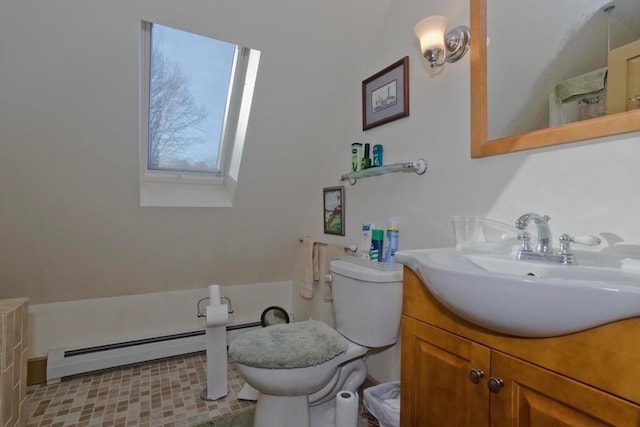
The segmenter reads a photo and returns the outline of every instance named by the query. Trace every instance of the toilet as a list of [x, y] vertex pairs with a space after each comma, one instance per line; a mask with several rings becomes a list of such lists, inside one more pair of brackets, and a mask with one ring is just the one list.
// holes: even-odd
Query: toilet
[[271, 326], [243, 334], [232, 342], [229, 348], [230, 355], [237, 363], [240, 374], [248, 384], [260, 392], [257, 401], [253, 427], [334, 427], [335, 399], [338, 392], [343, 390], [356, 391], [364, 383], [367, 373], [364, 359], [370, 349], [391, 346], [397, 341], [402, 310], [402, 268], [397, 266], [386, 268], [343, 260], [335, 260], [330, 263], [332, 282], [333, 304], [336, 328], [332, 328], [320, 321], [312, 320]]

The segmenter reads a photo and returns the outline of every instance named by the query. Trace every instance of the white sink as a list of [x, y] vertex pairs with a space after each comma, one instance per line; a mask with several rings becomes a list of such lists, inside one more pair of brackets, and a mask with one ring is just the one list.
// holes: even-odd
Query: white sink
[[584, 330], [618, 320], [640, 316], [640, 260], [600, 253], [575, 251], [578, 264], [573, 266], [531, 261], [517, 261], [512, 254], [500, 254], [475, 251], [458, 251], [454, 249], [401, 250], [395, 253], [396, 261], [409, 267], [422, 278], [431, 294], [441, 303], [459, 316], [475, 324], [490, 330], [511, 335], [527, 337], [547, 337], [567, 334]]

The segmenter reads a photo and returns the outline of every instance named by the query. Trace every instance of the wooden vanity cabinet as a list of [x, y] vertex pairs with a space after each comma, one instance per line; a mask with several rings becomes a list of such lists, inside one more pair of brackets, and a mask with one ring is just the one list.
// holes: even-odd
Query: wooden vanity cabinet
[[490, 349], [407, 316], [403, 316], [402, 325], [401, 422], [401, 427], [489, 426], [489, 389], [482, 382], [474, 384], [468, 377], [472, 369], [480, 369], [487, 374], [490, 369]]
[[[529, 339], [501, 335], [476, 327], [453, 314], [435, 300], [412, 270], [405, 268], [402, 328], [401, 409], [401, 427], [584, 427], [597, 426], [640, 427], [640, 319], [630, 319], [562, 337]], [[496, 388], [495, 393], [489, 390], [490, 381]]]

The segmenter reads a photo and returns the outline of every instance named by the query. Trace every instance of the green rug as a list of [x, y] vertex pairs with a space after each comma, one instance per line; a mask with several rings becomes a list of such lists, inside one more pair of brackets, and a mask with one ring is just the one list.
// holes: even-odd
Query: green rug
[[216, 418], [197, 425], [193, 427], [252, 427], [254, 418], [255, 408], [252, 408], [233, 415]]

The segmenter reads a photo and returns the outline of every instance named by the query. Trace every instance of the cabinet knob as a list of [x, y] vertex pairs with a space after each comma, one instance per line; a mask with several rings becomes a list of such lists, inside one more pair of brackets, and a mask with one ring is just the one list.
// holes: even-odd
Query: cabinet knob
[[490, 377], [488, 381], [488, 387], [490, 391], [494, 393], [498, 393], [504, 385], [504, 382], [502, 378], [498, 377]]
[[484, 376], [484, 372], [480, 369], [471, 369], [469, 373], [469, 378], [471, 382], [475, 384], [479, 383]]

